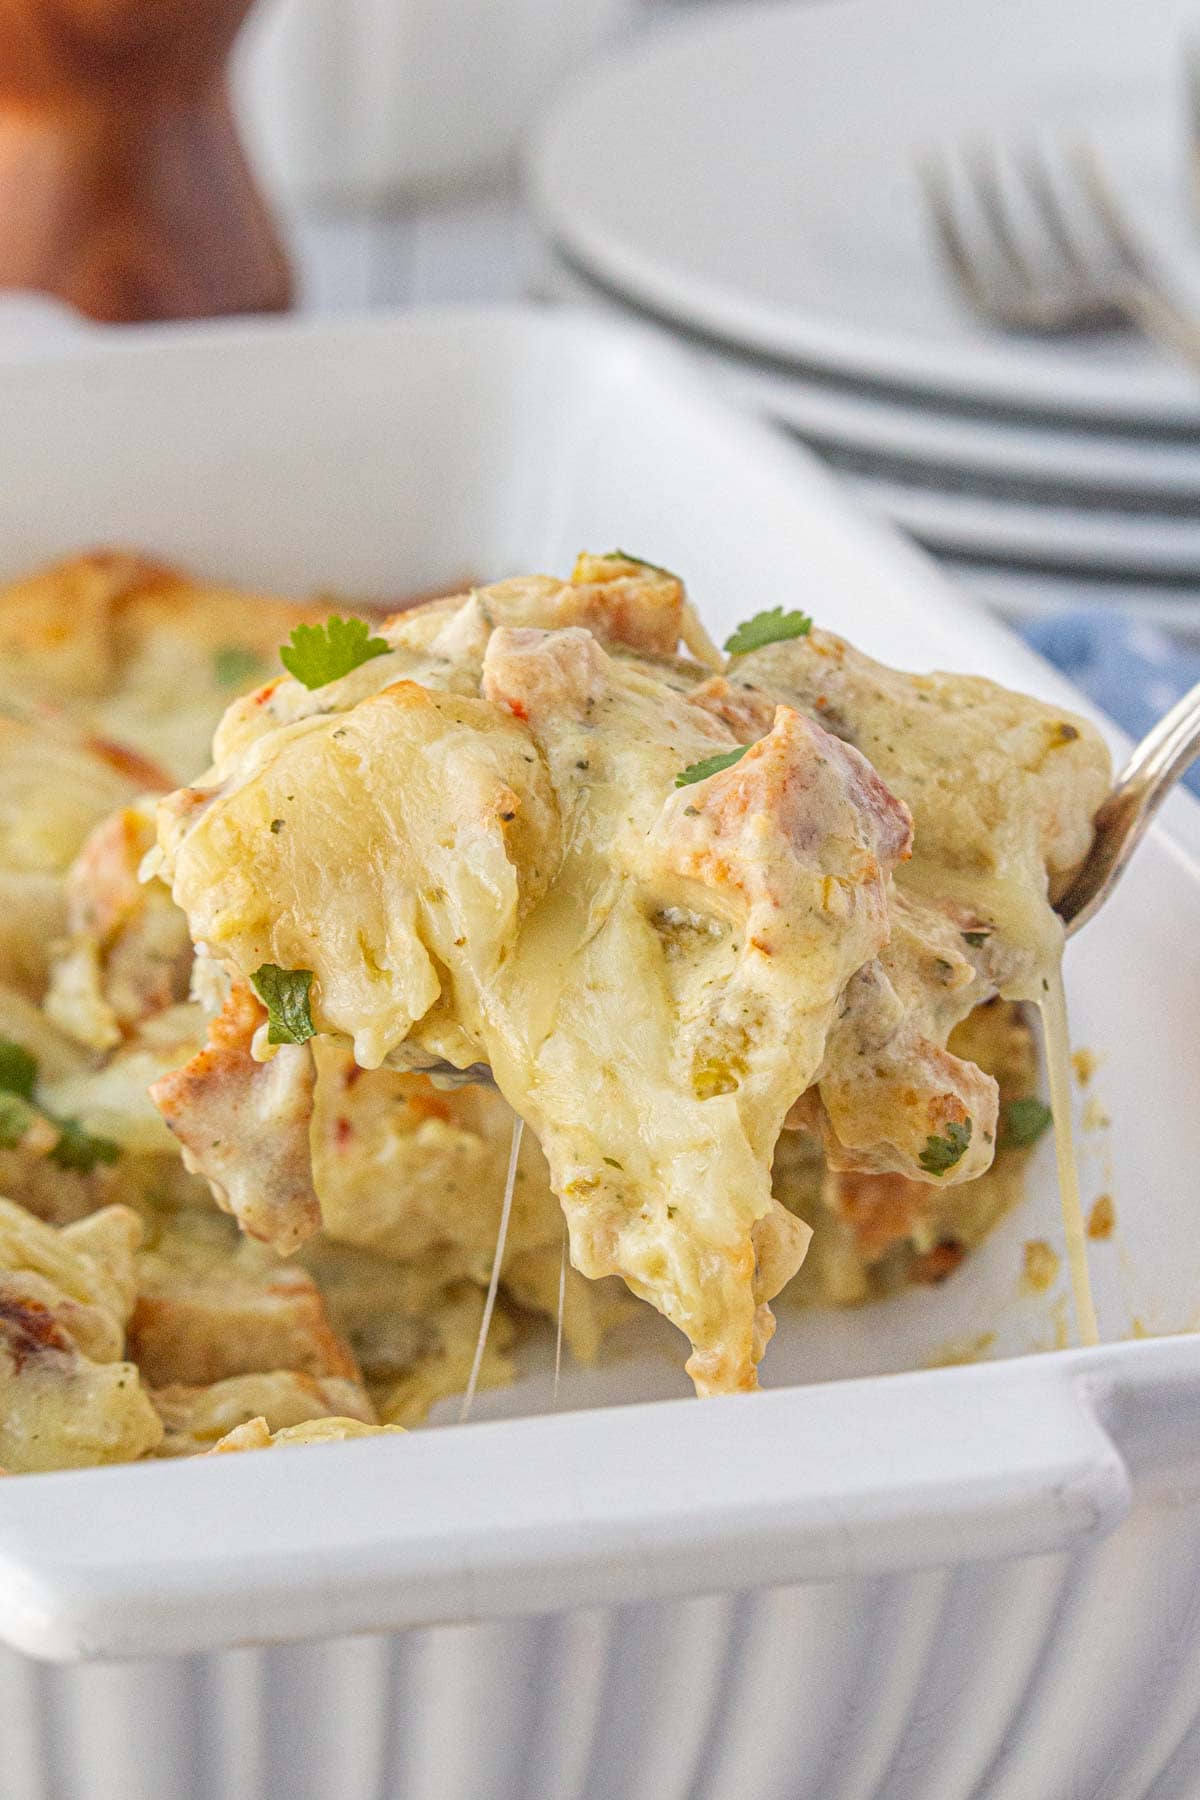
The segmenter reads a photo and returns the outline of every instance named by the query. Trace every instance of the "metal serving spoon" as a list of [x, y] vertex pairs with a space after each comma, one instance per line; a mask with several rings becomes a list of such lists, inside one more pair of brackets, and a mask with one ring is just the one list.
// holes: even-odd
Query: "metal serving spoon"
[[[1200, 754], [1200, 682], [1161, 719], [1134, 750], [1096, 816], [1092, 846], [1072, 883], [1054, 905], [1070, 937], [1092, 918], [1111, 894], [1167, 794]], [[495, 1085], [489, 1068], [482, 1063], [460, 1070], [447, 1063], [436, 1060], [415, 1066], [446, 1087], [473, 1084]]]
[[1158, 722], [1134, 750], [1096, 816], [1093, 841], [1085, 861], [1055, 907], [1064, 922], [1068, 936], [1074, 935], [1102, 907], [1123, 873], [1167, 794], [1200, 754], [1200, 684], [1195, 686]]

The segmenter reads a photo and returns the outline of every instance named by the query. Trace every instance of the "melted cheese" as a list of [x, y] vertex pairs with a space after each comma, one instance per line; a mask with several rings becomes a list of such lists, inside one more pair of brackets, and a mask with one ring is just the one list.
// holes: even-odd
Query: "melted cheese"
[[[767, 1302], [797, 1269], [809, 1234], [771, 1195], [770, 1162], [783, 1118], [822, 1132], [832, 1168], [953, 1186], [982, 1174], [995, 1151], [998, 1094], [993, 1079], [946, 1047], [953, 1028], [991, 993], [1039, 998], [1062, 944], [1050, 897], [1083, 855], [1108, 773], [1102, 745], [1086, 725], [985, 682], [886, 671], [825, 633], [769, 647], [714, 675], [670, 658], [683, 622], [683, 592], [672, 576], [589, 561], [568, 584], [533, 577], [423, 608], [387, 624], [389, 651], [315, 692], [280, 680], [232, 706], [216, 736], [213, 772], [160, 807], [158, 862], [199, 943], [244, 982], [264, 963], [311, 972], [315, 1030], [351, 1046], [360, 1066], [488, 1063], [504, 1096], [538, 1136], [569, 1225], [572, 1264], [590, 1278], [615, 1273], [686, 1332], [701, 1392], [749, 1387], [773, 1323]], [[295, 1211], [283, 1191], [271, 1233], [281, 1245], [311, 1231], [316, 1218], [297, 1167]], [[677, 791], [678, 771], [751, 741], [726, 767]], [[291, 1134], [298, 1144], [312, 1083]]]
[[[509, 584], [397, 628], [394, 650], [313, 696], [286, 683], [235, 709], [219, 735], [213, 781], [176, 797], [162, 810], [163, 867], [199, 941], [248, 977], [264, 962], [314, 970], [313, 1017], [319, 1029], [348, 1037], [365, 1067], [413, 1049], [463, 1065], [488, 1061], [504, 1094], [538, 1134], [569, 1221], [573, 1263], [589, 1277], [617, 1273], [688, 1333], [696, 1385], [708, 1391], [750, 1386], [772, 1322], [766, 1303], [799, 1264], [809, 1233], [772, 1198], [768, 1165], [785, 1112], [816, 1074], [844, 984], [887, 937], [886, 872], [908, 846], [908, 818], [863, 759], [787, 708], [738, 766], [677, 792], [679, 769], [730, 747], [731, 734], [643, 663], [612, 656], [580, 625], [529, 626], [529, 617], [606, 619], [609, 638], [631, 614], [628, 584], [619, 581], [609, 614], [595, 585]], [[646, 615], [657, 621], [654, 581]]]

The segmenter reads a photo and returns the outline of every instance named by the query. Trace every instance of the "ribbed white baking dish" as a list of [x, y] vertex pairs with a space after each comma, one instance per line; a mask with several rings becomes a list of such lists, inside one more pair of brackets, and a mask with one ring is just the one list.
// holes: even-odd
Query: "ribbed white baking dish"
[[[945, 1287], [846, 1315], [784, 1314], [760, 1396], [699, 1404], [684, 1397], [679, 1340], [648, 1318], [601, 1369], [569, 1375], [558, 1415], [536, 1346], [521, 1384], [480, 1406], [481, 1424], [329, 1449], [0, 1481], [0, 1744], [2, 1800], [376, 1800], [741, 1800], [755, 1791], [800, 1800], [1192, 1800], [1200, 1759], [1200, 1346], [1188, 1335], [1033, 1355], [1060, 1335], [1066, 1296], [1019, 1293], [1023, 1243], [1060, 1235], [1048, 1154], [1037, 1163], [1029, 1201]], [[711, 400], [691, 372], [631, 335], [562, 315], [494, 311], [350, 325], [240, 327], [149, 335], [0, 369], [0, 576], [79, 545], [121, 539], [235, 580], [388, 596], [532, 566], [566, 568], [576, 547], [620, 545], [683, 570], [719, 636], [735, 616], [786, 599], [893, 661], [972, 668], [1064, 696], [1053, 675], [945, 586], [927, 563], [857, 515], [807, 459]], [[1105, 1334], [1188, 1331], [1199, 1310], [1200, 876], [1185, 854], [1158, 835], [1107, 914], [1072, 945], [1067, 970], [1077, 1037], [1104, 1057], [1084, 1143], [1087, 1192], [1114, 1194], [1120, 1230], [1092, 1256]], [[958, 1369], [922, 1367], [990, 1334], [991, 1360]]]

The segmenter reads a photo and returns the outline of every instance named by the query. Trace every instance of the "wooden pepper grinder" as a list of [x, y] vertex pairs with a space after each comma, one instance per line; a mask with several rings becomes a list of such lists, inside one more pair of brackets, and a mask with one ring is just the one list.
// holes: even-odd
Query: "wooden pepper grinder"
[[98, 320], [135, 321], [283, 309], [290, 303], [291, 283], [287, 259], [239, 143], [227, 87], [226, 66], [235, 37], [254, 0], [0, 0], [0, 287], [49, 291]]

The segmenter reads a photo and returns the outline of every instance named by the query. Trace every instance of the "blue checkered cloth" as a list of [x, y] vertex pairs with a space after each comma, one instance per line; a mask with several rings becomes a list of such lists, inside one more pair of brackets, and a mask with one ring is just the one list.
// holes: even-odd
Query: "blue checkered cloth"
[[[1200, 650], [1158, 625], [1125, 615], [1115, 609], [1099, 607], [1069, 611], [1029, 621], [1019, 629], [1029, 645], [1053, 664], [1135, 740], [1140, 739], [1185, 692], [1200, 680]], [[1186, 784], [1200, 796], [1200, 762], [1187, 775]]]

